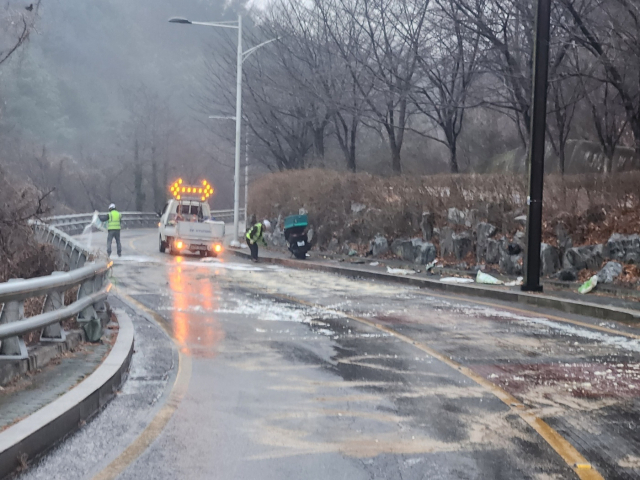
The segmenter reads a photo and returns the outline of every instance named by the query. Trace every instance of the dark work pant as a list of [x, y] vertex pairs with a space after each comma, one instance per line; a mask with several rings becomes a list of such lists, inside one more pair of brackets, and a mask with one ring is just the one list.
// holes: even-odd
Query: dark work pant
[[120, 257], [122, 251], [120, 237], [120, 230], [109, 230], [108, 232], [107, 247], [107, 251], [108, 255], [111, 255], [112, 249], [112, 242], [115, 237], [117, 249], [117, 253]]
[[246, 240], [251, 252], [251, 257], [256, 260], [258, 259], [258, 247], [257, 243], [251, 243], [249, 239], [246, 239]]

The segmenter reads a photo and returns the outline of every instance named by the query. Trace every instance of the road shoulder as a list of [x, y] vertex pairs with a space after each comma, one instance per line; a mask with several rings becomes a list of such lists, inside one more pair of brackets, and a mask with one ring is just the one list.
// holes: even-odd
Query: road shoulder
[[129, 365], [133, 352], [134, 332], [131, 320], [127, 315], [119, 315], [119, 334], [111, 351], [102, 364], [88, 377], [74, 388], [54, 401], [0, 433], [0, 478], [8, 475], [44, 453], [61, 440], [76, 430], [103, 408], [114, 396], [126, 378]]

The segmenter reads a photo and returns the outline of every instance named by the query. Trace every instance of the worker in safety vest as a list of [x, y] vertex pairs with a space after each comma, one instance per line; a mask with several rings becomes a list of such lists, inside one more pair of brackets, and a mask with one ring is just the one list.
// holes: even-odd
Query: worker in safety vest
[[109, 207], [109, 211], [108, 215], [107, 224], [108, 235], [107, 242], [107, 252], [110, 257], [113, 239], [115, 238], [117, 247], [117, 254], [120, 258], [122, 251], [121, 242], [120, 238], [121, 222], [121, 216], [120, 212], [116, 210], [116, 206], [112, 203]]
[[254, 262], [258, 262], [258, 242], [262, 243], [265, 247], [267, 245], [264, 239], [264, 231], [267, 230], [267, 231], [271, 228], [271, 224], [268, 220], [264, 220], [261, 222], [256, 222], [250, 230], [246, 234], [246, 242], [250, 249], [251, 253], [251, 260]]

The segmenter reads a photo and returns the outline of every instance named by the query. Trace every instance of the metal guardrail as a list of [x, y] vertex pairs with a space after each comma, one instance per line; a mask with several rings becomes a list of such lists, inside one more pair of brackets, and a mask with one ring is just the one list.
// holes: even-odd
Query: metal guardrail
[[[76, 235], [82, 233], [85, 227], [90, 224], [93, 218], [94, 213], [87, 213], [83, 214], [63, 215], [42, 219], [44, 222], [57, 228], [70, 235]], [[121, 212], [121, 226], [124, 228], [147, 228], [157, 226], [158, 220], [158, 215], [153, 212]], [[101, 212], [100, 215], [106, 215], [108, 212]]]
[[[223, 210], [211, 211], [211, 215], [213, 219], [218, 220], [225, 220], [229, 219], [233, 220], [234, 216], [234, 210], [232, 209], [230, 210]], [[242, 210], [239, 215], [240, 219], [244, 216], [244, 212]]]
[[86, 263], [95, 260], [95, 255], [89, 251], [76, 240], [58, 228], [39, 221], [33, 221], [32, 227], [38, 240], [42, 243], [47, 243], [51, 244], [59, 250], [62, 255], [62, 259], [71, 270], [81, 268]]
[[[51, 244], [61, 251], [64, 262], [69, 268], [70, 272], [55, 272], [48, 276], [29, 279], [13, 279], [0, 285], [0, 359], [22, 359], [29, 356], [22, 336], [42, 329], [40, 341], [61, 342], [65, 340], [65, 334], [60, 322], [76, 316], [79, 323], [92, 323], [98, 328], [102, 329], [102, 322], [107, 322], [105, 301], [111, 286], [107, 279], [112, 263], [104, 261], [96, 262], [96, 255], [89, 251], [70, 235], [82, 233], [87, 225], [91, 223], [94, 213], [63, 215], [30, 222], [39, 242]], [[122, 228], [146, 228], [155, 227], [158, 222], [158, 214], [150, 212], [122, 212]], [[24, 303], [28, 298], [45, 296], [42, 313], [28, 318], [24, 318]], [[68, 306], [64, 306], [64, 293], [79, 285], [77, 300]], [[233, 218], [234, 210], [218, 210], [211, 212], [212, 217], [218, 220]]]
[[[79, 323], [93, 323], [98, 328], [102, 328], [102, 323], [107, 321], [106, 299], [111, 286], [107, 279], [112, 263], [99, 262], [89, 264], [69, 272], [55, 272], [51, 275], [27, 280], [15, 279], [0, 284], [0, 301], [3, 305], [0, 315], [0, 359], [22, 359], [28, 356], [26, 346], [21, 336], [43, 328], [40, 341], [61, 342], [65, 340], [65, 333], [59, 322], [76, 316]], [[24, 318], [24, 303], [25, 299], [46, 295], [42, 313], [28, 318]], [[64, 306], [64, 292], [79, 285], [77, 300], [68, 306]]]
[[[38, 241], [51, 244], [61, 252], [63, 262], [69, 267], [70, 272], [55, 272], [51, 275], [29, 279], [13, 279], [0, 284], [0, 351], [0, 359], [22, 359], [29, 356], [22, 336], [37, 330], [43, 330], [39, 339], [43, 342], [62, 342], [67, 337], [59, 322], [77, 316], [78, 323], [91, 324], [101, 331], [103, 321], [107, 322], [105, 301], [110, 287], [107, 277], [112, 264], [105, 261], [95, 263], [96, 255], [89, 251], [75, 239], [55, 226], [34, 220], [31, 224]], [[45, 296], [42, 313], [24, 319], [24, 301], [30, 298]], [[80, 286], [77, 296], [77, 300], [68, 306], [64, 306], [64, 293], [76, 286]], [[69, 217], [76, 217], [75, 222], [88, 217], [88, 221], [83, 226], [90, 222], [93, 214], [74, 216], [52, 217], [51, 223], [61, 222], [64, 226]]]
[[[70, 235], [76, 235], [82, 233], [85, 227], [90, 224], [93, 218], [93, 213], [86, 213], [84, 214], [61, 215], [42, 219], [46, 223], [56, 227], [60, 230]], [[121, 224], [123, 228], [151, 228], [157, 226], [159, 219], [158, 215], [153, 212], [121, 212]], [[228, 210], [219, 210], [211, 211], [211, 216], [216, 220], [224, 220], [233, 219], [234, 213], [233, 209]], [[240, 218], [244, 218], [244, 212], [240, 211]], [[108, 212], [101, 212], [100, 215], [106, 215]]]

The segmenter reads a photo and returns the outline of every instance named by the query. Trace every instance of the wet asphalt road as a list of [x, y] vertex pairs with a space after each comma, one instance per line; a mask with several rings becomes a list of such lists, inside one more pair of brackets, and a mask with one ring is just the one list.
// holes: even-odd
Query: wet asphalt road
[[[640, 343], [636, 340], [561, 322], [544, 312], [531, 313], [435, 295], [418, 289], [245, 262], [230, 256], [205, 262], [196, 257], [172, 257], [157, 253], [157, 234], [142, 230], [123, 232], [124, 257], [115, 259], [114, 280], [117, 292], [128, 295], [127, 305], [113, 299], [113, 306], [129, 312], [136, 328], [136, 347], [130, 381], [104, 412], [21, 477], [30, 478], [215, 479], [564, 479], [579, 478], [552, 445], [522, 419], [520, 408], [543, 420], [570, 442], [605, 478], [640, 478], [639, 394], [640, 390]], [[502, 402], [488, 386], [474, 382], [473, 375], [486, 379], [518, 399], [512, 406]], [[150, 433], [147, 427], [175, 404], [162, 427]], [[186, 386], [178, 401], [171, 401], [176, 377]], [[146, 441], [141, 448], [134, 441], [140, 434]], [[177, 369], [179, 353], [186, 368]], [[129, 308], [138, 303], [148, 311]]]

